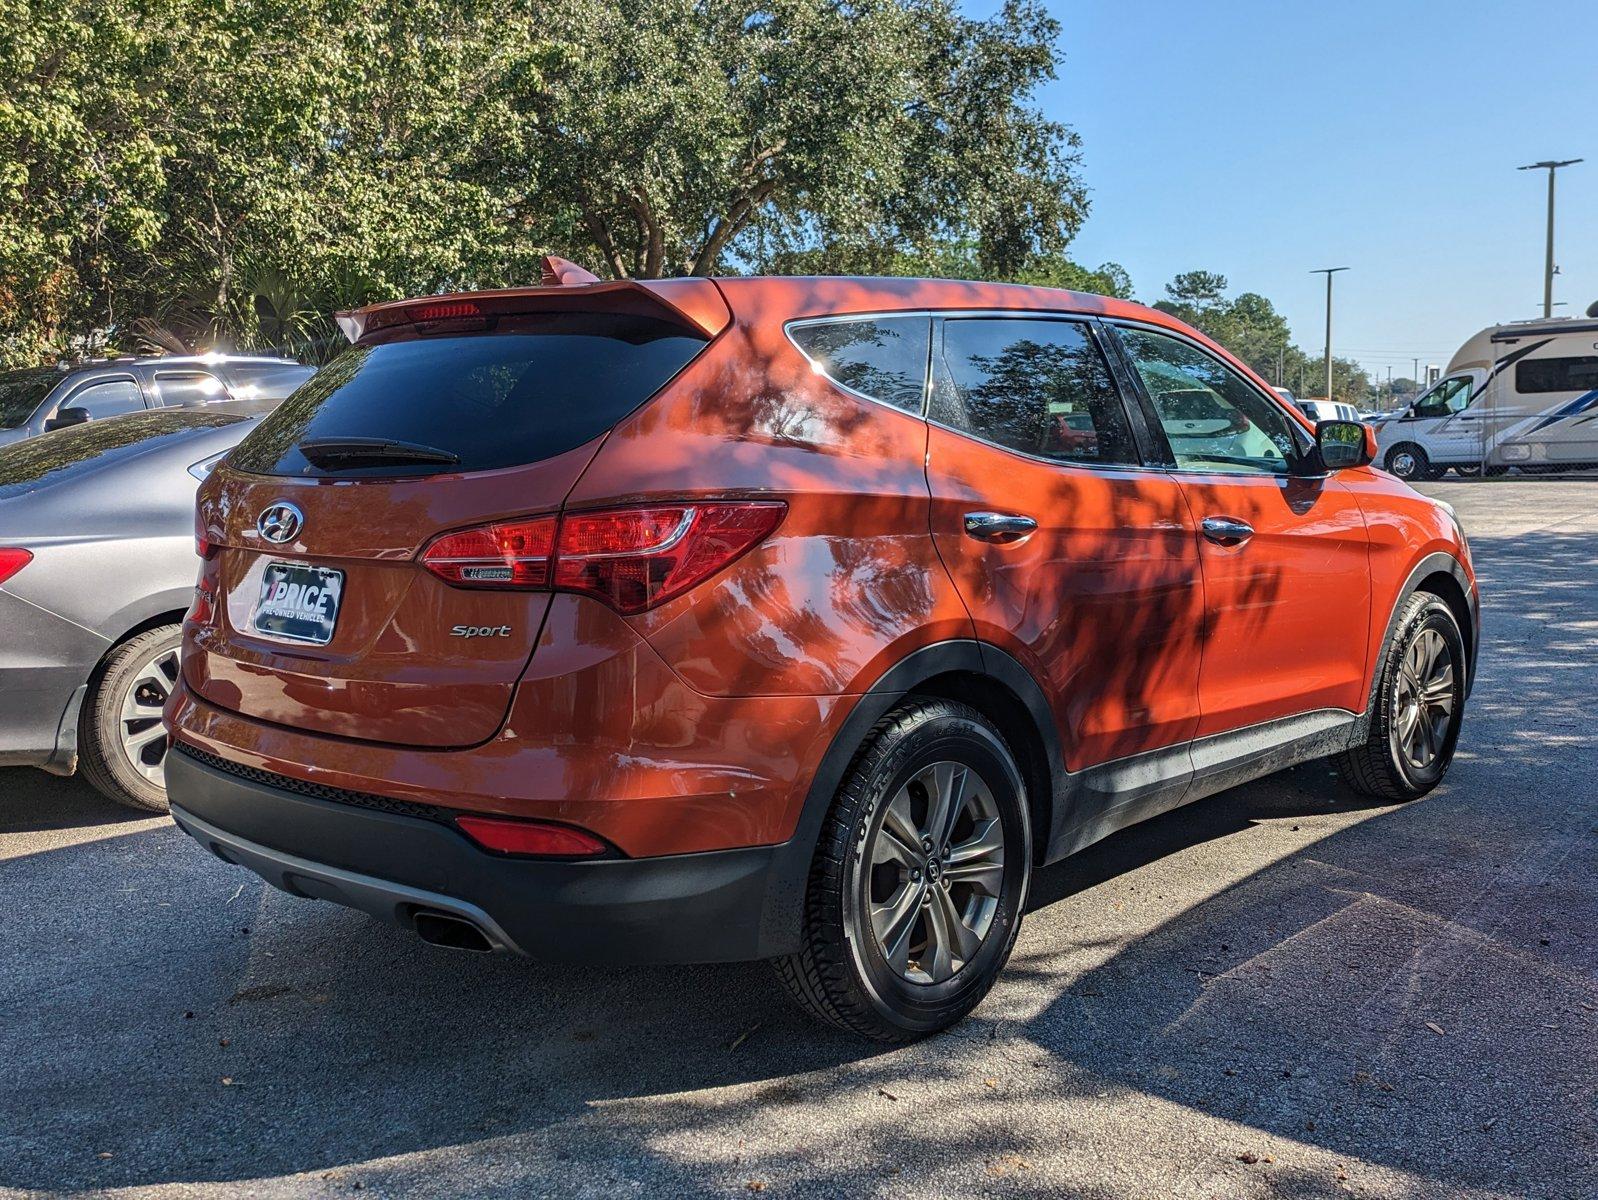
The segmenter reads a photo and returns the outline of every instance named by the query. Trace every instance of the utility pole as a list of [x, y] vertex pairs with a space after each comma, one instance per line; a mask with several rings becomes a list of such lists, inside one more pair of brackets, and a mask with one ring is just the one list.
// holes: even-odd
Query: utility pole
[[1543, 316], [1545, 320], [1551, 318], [1552, 310], [1553, 277], [1556, 270], [1554, 252], [1555, 214], [1555, 179], [1557, 169], [1585, 161], [1579, 158], [1571, 160], [1547, 160], [1517, 168], [1521, 170], [1547, 169], [1547, 212], [1544, 281]]
[[1415, 395], [1423, 390], [1420, 386], [1419, 359], [1417, 357], [1412, 359], [1412, 379], [1415, 385]]
[[1332, 287], [1334, 274], [1349, 269], [1348, 267], [1314, 269], [1309, 273], [1321, 273], [1326, 275], [1326, 304], [1325, 349], [1326, 398], [1329, 402], [1332, 398], [1333, 373], [1332, 360]]
[[1276, 374], [1278, 387], [1283, 386], [1283, 379], [1285, 352], [1285, 345], [1279, 346], [1278, 353], [1277, 371]]

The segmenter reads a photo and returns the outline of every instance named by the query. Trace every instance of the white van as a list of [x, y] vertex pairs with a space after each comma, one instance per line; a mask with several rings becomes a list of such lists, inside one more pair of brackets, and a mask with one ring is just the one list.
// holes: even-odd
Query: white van
[[1591, 317], [1530, 321], [1490, 327], [1470, 338], [1454, 355], [1442, 377], [1412, 403], [1377, 424], [1380, 464], [1404, 479], [1436, 479], [1452, 467], [1462, 474], [1499, 474], [1513, 466], [1532, 472], [1598, 467], [1598, 319]]

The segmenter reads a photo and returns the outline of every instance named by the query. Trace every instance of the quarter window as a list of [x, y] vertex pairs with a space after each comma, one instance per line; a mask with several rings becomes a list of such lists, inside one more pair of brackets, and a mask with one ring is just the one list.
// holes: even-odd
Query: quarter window
[[927, 361], [930, 318], [923, 315], [818, 322], [791, 328], [791, 337], [819, 372], [845, 388], [911, 413], [921, 414]]
[[1541, 359], [1522, 361], [1516, 364], [1515, 390], [1521, 393], [1582, 392], [1598, 388], [1598, 356]]
[[79, 390], [61, 404], [61, 408], [80, 407], [87, 410], [91, 418], [98, 419], [129, 412], [143, 411], [145, 407], [141, 392], [136, 382], [130, 379], [119, 379], [93, 383]]
[[1230, 368], [1190, 343], [1145, 330], [1122, 328], [1121, 339], [1150, 398], [1179, 468], [1236, 473], [1288, 474], [1301, 461], [1306, 445], [1295, 422]]
[[1079, 322], [1029, 318], [958, 318], [943, 322], [931, 416], [941, 423], [1019, 452], [1070, 462], [1129, 465], [1138, 461], [1123, 403], [1108, 366], [1089, 329]]

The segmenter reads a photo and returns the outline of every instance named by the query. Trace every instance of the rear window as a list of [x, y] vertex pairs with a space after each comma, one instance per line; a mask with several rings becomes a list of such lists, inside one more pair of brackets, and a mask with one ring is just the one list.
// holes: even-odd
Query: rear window
[[[665, 385], [706, 345], [706, 338], [670, 321], [632, 315], [565, 313], [502, 319], [497, 331], [456, 336], [428, 336], [351, 348], [317, 372], [241, 443], [228, 462], [232, 468], [257, 474], [311, 476], [386, 475], [491, 470], [543, 460], [575, 448], [607, 431]], [[385, 439], [440, 451], [458, 460], [445, 466], [434, 463], [360, 465], [355, 462], [313, 464], [298, 448], [302, 442], [344, 439]]]
[[233, 424], [244, 419], [230, 414], [179, 411], [146, 411], [84, 423], [0, 447], [0, 500], [66, 481], [192, 434], [195, 429], [211, 429]]

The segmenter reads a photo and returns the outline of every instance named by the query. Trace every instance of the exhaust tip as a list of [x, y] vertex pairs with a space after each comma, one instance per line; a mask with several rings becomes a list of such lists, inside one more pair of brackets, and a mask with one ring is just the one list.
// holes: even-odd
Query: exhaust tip
[[470, 921], [452, 914], [431, 910], [418, 910], [413, 917], [414, 928], [421, 939], [431, 945], [480, 953], [491, 953], [494, 947], [484, 932], [476, 925]]

